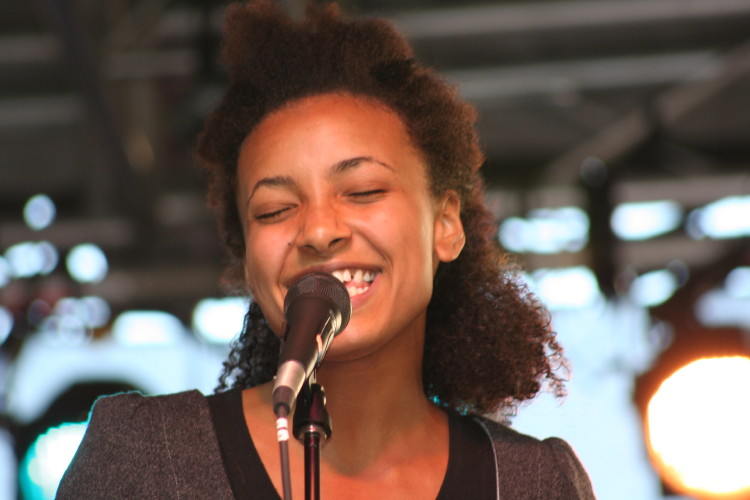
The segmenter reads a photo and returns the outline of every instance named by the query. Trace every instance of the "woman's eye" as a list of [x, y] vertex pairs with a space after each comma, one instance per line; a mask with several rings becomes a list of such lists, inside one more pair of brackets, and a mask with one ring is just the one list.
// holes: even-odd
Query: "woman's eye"
[[277, 219], [282, 217], [284, 214], [290, 210], [290, 207], [281, 208], [281, 209], [265, 212], [260, 213], [254, 216], [256, 221], [265, 222], [272, 222]]
[[368, 190], [352, 192], [349, 196], [354, 198], [359, 201], [371, 201], [380, 197], [386, 193], [386, 189], [371, 189], [373, 190]]

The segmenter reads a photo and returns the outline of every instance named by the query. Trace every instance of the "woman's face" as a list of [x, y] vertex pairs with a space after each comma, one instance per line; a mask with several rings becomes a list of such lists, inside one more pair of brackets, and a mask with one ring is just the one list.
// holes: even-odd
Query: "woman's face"
[[282, 327], [284, 298], [289, 287], [302, 275], [314, 271], [331, 273], [343, 281], [350, 293], [353, 313], [347, 329], [335, 339], [326, 358], [350, 359], [386, 343], [396, 335], [412, 333], [421, 338], [435, 270], [439, 262], [455, 259], [463, 246], [463, 239], [458, 198], [452, 191], [437, 199], [430, 193], [425, 164], [411, 142], [401, 118], [384, 106], [357, 96], [326, 94], [302, 99], [267, 116], [243, 142], [238, 163], [238, 205], [245, 232], [245, 278], [255, 301], [259, 303], [271, 328], [278, 334]]

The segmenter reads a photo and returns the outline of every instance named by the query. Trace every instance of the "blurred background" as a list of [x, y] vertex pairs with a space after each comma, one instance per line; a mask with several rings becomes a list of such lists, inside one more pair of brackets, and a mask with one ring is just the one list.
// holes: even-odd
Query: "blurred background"
[[[498, 218], [498, 240], [522, 262], [529, 285], [547, 302], [572, 368], [568, 397], [563, 402], [545, 394], [519, 410], [513, 427], [539, 437], [558, 435], [572, 443], [590, 473], [599, 499], [750, 498], [750, 90], [750, 0], [566, 0], [495, 2], [448, 0], [350, 0], [343, 2], [350, 13], [391, 18], [414, 45], [419, 58], [435, 67], [480, 109], [479, 128], [486, 154], [487, 200]], [[3, 0], [0, 4], [0, 498], [50, 499], [83, 431], [89, 408], [96, 396], [126, 390], [161, 393], [193, 388], [212, 392], [230, 341], [240, 330], [245, 300], [225, 297], [218, 285], [224, 257], [204, 197], [192, 149], [203, 118], [221, 96], [225, 75], [217, 59], [223, 0]], [[299, 13], [303, 1], [286, 1], [286, 8]]]

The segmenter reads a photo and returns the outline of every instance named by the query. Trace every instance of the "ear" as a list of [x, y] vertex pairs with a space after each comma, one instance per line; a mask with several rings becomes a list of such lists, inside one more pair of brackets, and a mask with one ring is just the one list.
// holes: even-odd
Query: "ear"
[[449, 262], [455, 260], [459, 255], [465, 244], [465, 235], [460, 216], [461, 208], [461, 203], [458, 194], [452, 190], [448, 190], [442, 196], [437, 205], [437, 210], [435, 219], [434, 236], [434, 251], [439, 261], [444, 262]]

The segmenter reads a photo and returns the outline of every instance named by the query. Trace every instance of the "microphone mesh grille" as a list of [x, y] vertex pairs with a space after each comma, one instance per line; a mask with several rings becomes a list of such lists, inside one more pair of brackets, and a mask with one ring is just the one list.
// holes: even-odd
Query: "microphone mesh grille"
[[299, 297], [303, 296], [316, 297], [328, 300], [336, 309], [341, 315], [341, 331], [345, 328], [351, 316], [351, 303], [350, 298], [345, 286], [336, 278], [329, 274], [316, 272], [307, 274], [300, 278], [290, 287], [285, 298], [284, 305], [285, 312], [291, 303]]

